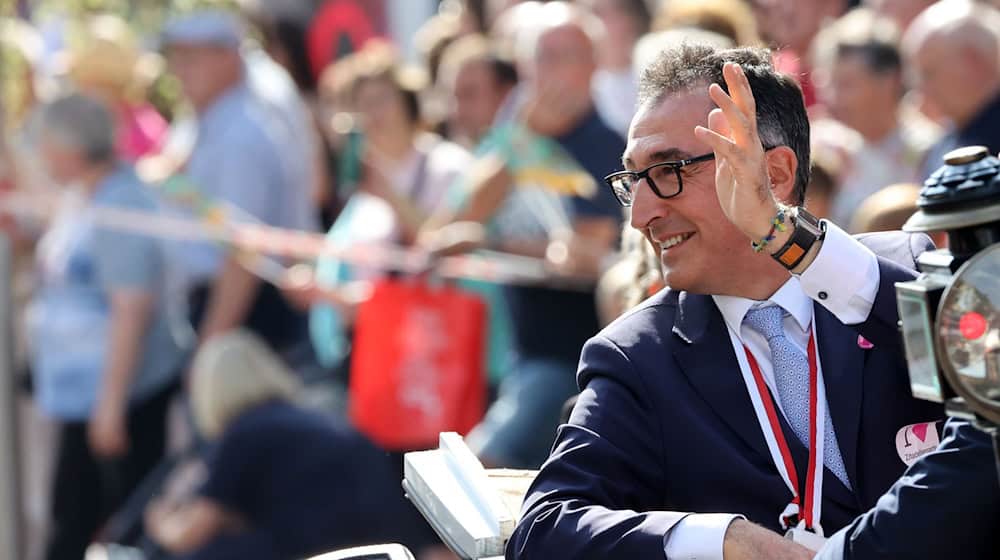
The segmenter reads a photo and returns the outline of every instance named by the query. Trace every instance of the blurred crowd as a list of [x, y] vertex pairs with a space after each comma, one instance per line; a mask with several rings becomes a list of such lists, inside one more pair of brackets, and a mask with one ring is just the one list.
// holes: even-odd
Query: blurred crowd
[[[26, 524], [38, 538], [33, 558], [78, 560], [92, 541], [109, 541], [139, 547], [150, 558], [293, 558], [355, 544], [401, 540], [431, 558], [445, 553], [399, 491], [403, 447], [387, 445], [351, 422], [352, 374], [378, 375], [352, 347], [364, 309], [384, 282], [434, 283], [435, 263], [459, 254], [493, 255], [499, 268], [534, 265], [544, 278], [510, 274], [445, 281], [486, 303], [480, 354], [461, 376], [483, 375], [488, 397], [465, 438], [487, 467], [537, 468], [546, 458], [566, 403], [577, 391], [574, 375], [581, 345], [604, 325], [663, 287], [656, 255], [634, 231], [603, 177], [620, 169], [643, 65], [664, 48], [685, 41], [770, 46], [777, 67], [799, 79], [811, 118], [813, 170], [805, 207], [855, 233], [899, 229], [915, 209], [920, 183], [953, 147], [979, 144], [1000, 152], [1000, 13], [994, 1], [948, 0], [580, 0], [569, 2], [443, 0], [404, 50], [378, 22], [386, 7], [376, 0], [204, 3], [170, 11], [151, 28], [114, 13], [84, 13], [44, 22], [27, 14], [2, 20], [2, 131], [0, 177], [2, 225], [13, 243], [25, 401]], [[289, 260], [286, 255], [263, 255], [188, 234], [246, 224], [322, 233], [333, 246], [406, 249], [430, 263], [417, 273], [393, 258]], [[142, 215], [198, 226], [143, 230]], [[401, 323], [381, 327], [385, 352], [396, 352], [394, 331], [415, 328]], [[108, 225], [109, 211], [123, 211], [134, 227]], [[406, 340], [427, 341], [426, 333], [405, 333]]]

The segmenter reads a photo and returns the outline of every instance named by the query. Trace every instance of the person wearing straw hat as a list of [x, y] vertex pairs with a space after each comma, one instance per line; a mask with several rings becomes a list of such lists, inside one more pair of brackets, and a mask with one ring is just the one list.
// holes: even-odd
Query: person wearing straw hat
[[67, 75], [71, 82], [82, 91], [104, 99], [116, 113], [118, 129], [116, 147], [118, 155], [128, 161], [135, 161], [145, 155], [156, 153], [161, 146], [167, 131], [167, 122], [151, 105], [144, 101], [146, 90], [162, 69], [162, 61], [157, 55], [140, 50], [127, 23], [116, 16], [105, 14], [94, 17], [85, 24], [66, 53]]

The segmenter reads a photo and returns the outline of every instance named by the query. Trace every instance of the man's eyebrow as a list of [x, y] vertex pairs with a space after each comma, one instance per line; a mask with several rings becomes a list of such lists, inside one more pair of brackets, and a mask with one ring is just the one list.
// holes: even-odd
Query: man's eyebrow
[[[649, 159], [653, 164], [663, 162], [681, 160], [691, 158], [692, 154], [684, 150], [677, 148], [668, 148], [650, 154]], [[634, 166], [634, 161], [629, 157], [623, 155], [622, 163], [625, 168], [629, 168]]]

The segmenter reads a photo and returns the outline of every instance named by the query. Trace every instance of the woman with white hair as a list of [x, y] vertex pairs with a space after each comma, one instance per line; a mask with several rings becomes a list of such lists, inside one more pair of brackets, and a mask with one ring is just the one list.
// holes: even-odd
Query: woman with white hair
[[229, 558], [296, 559], [338, 548], [388, 540], [407, 540], [403, 534], [420, 521], [412, 507], [405, 503], [397, 476], [392, 471], [388, 458], [337, 417], [295, 405], [300, 383], [281, 361], [256, 335], [239, 330], [209, 340], [196, 355], [192, 369], [191, 402], [196, 427], [213, 445], [207, 461], [207, 476], [194, 497], [180, 504], [157, 499], [146, 511], [146, 530], [151, 538], [168, 551], [186, 558], [224, 560]]
[[186, 357], [169, 310], [172, 306], [164, 280], [168, 266], [165, 248], [154, 238], [104, 228], [94, 217], [103, 208], [154, 213], [158, 207], [149, 189], [136, 177], [133, 168], [116, 157], [113, 118], [101, 102], [81, 95], [70, 95], [43, 106], [39, 120], [39, 152], [45, 172], [73, 194], [57, 212], [37, 247], [37, 283], [28, 309], [30, 357], [38, 404], [46, 415], [61, 422], [61, 433], [53, 488], [52, 523], [46, 557], [51, 560], [80, 560], [93, 536], [106, 519], [164, 456], [166, 410]]

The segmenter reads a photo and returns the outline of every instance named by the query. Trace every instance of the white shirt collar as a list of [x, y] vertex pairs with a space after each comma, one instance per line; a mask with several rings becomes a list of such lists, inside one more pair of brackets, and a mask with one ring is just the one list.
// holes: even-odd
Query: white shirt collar
[[761, 301], [735, 296], [713, 295], [712, 297], [721, 313], [728, 327], [735, 333], [740, 334], [742, 324], [747, 312], [753, 307], [768, 303], [778, 305], [792, 316], [801, 328], [803, 332], [807, 332], [812, 320], [813, 312], [813, 301], [806, 294], [799, 284], [799, 279], [793, 276], [788, 279], [768, 300]]

